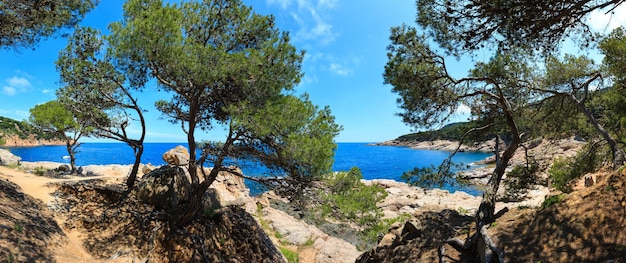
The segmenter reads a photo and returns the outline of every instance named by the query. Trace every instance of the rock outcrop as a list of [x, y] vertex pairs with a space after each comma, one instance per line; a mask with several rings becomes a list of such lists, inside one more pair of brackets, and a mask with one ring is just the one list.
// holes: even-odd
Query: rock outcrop
[[493, 139], [488, 141], [469, 144], [471, 145], [465, 144], [459, 146], [457, 141], [444, 140], [424, 141], [404, 141], [392, 140], [379, 143], [373, 145], [388, 146], [404, 146], [413, 148], [417, 149], [434, 150], [449, 151], [453, 151], [459, 148], [459, 151], [475, 151], [490, 152], [494, 150], [495, 143], [495, 139]]
[[22, 158], [13, 154], [9, 151], [4, 149], [0, 149], [0, 165], [12, 166], [13, 165], [19, 165]]
[[84, 181], [63, 183], [55, 194], [59, 203], [55, 206], [63, 218], [67, 218], [66, 228], [86, 233], [84, 240], [85, 248], [91, 255], [102, 260], [114, 258], [121, 253], [142, 262], [285, 262], [281, 253], [252, 215], [240, 207], [234, 205], [223, 207], [215, 203], [198, 212], [198, 216], [182, 229], [163, 222], [165, 214], [158, 207], [147, 205], [133, 194], [127, 195], [120, 184], [105, 184], [103, 180], [88, 182]]
[[379, 241], [378, 246], [367, 251], [358, 257], [355, 263], [380, 263], [413, 262], [439, 262], [438, 258], [437, 249], [443, 237], [454, 235], [455, 228], [460, 229], [464, 228], [472, 222], [472, 217], [461, 214], [457, 211], [447, 209], [436, 211], [427, 211], [415, 213], [410, 221], [395, 224], [390, 229], [388, 233]]
[[180, 166], [184, 166], [189, 164], [190, 155], [189, 152], [186, 147], [179, 145], [163, 154], [163, 160], [167, 163], [171, 165]]
[[474, 196], [461, 191], [451, 193], [445, 190], [437, 189], [426, 189], [409, 185], [404, 183], [386, 179], [377, 179], [373, 180], [362, 180], [366, 184], [377, 184], [384, 188], [388, 194], [386, 198], [377, 205], [383, 210], [384, 218], [393, 218], [403, 214], [412, 214], [417, 211], [432, 210], [440, 210], [445, 209], [471, 211], [479, 206], [480, 201], [480, 197]]
[[143, 202], [154, 206], [158, 209], [162, 209], [167, 213], [173, 213], [180, 203], [189, 200], [191, 193], [191, 185], [187, 177], [183, 168], [172, 166], [163, 166], [146, 174], [139, 180], [136, 188], [135, 189], [137, 197]]
[[321, 263], [335, 263], [352, 262], [361, 254], [355, 246], [341, 239], [328, 235], [317, 228], [291, 216], [285, 212], [270, 207], [266, 207], [261, 210], [262, 218], [268, 222], [274, 230], [282, 236], [283, 242], [298, 246], [302, 246], [310, 242], [316, 251], [314, 262]]

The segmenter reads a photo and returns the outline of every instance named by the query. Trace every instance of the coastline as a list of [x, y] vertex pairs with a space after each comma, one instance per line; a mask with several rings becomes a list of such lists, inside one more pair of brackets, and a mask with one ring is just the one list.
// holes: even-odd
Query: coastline
[[[540, 164], [539, 178], [547, 179], [547, 169], [551, 164], [553, 159], [557, 157], [574, 155], [584, 143], [572, 138], [555, 142], [543, 140], [531, 143], [528, 148], [529, 154], [534, 156]], [[466, 199], [477, 199], [470, 202], [479, 202], [479, 196], [475, 196], [462, 191], [451, 191], [437, 188], [427, 189], [413, 186], [401, 181], [386, 179], [363, 179], [367, 184], [375, 183], [384, 184], [393, 200], [409, 196], [427, 196], [423, 194], [416, 195], [415, 193], [422, 193], [431, 192], [440, 197], [444, 195], [454, 196], [450, 206]], [[495, 160], [492, 155], [476, 163], [482, 165], [456, 173], [459, 177], [469, 180], [469, 184], [475, 186], [485, 186], [493, 170], [491, 165]], [[82, 165], [83, 173], [91, 176], [118, 177], [125, 177], [131, 169], [131, 164], [93, 164], [89, 165]], [[415, 149], [420, 149], [446, 151], [453, 151], [457, 146], [458, 142], [441, 140], [426, 142], [400, 142], [393, 140], [375, 144], [376, 145], [409, 147]], [[19, 166], [27, 172], [32, 172], [41, 168], [54, 169], [67, 164], [62, 162], [37, 161], [33, 162], [21, 161]], [[537, 185], [530, 191], [528, 201], [522, 205], [535, 206], [539, 205], [546, 195], [550, 194], [549, 187], [542, 185]], [[496, 140], [492, 140], [471, 146], [463, 145], [460, 150], [490, 152], [486, 149], [493, 149]], [[522, 149], [517, 151], [507, 170], [507, 172], [517, 165], [523, 164], [525, 154]], [[154, 165], [149, 164], [141, 164], [138, 176], [141, 177], [149, 169], [143, 169]], [[420, 201], [420, 198], [410, 198], [413, 204], [418, 203], [426, 205], [432, 201]], [[392, 205], [400, 210], [403, 206], [405, 211], [411, 211], [410, 207], [416, 207], [407, 203], [408, 207], [398, 204]], [[395, 194], [396, 189], [402, 189], [403, 194]], [[435, 203], [441, 204], [441, 199]]]
[[[308, 248], [312, 258], [331, 258], [338, 262], [352, 262], [364, 251], [359, 251], [354, 245], [342, 239], [325, 233], [316, 227], [290, 215], [270, 205], [272, 199], [282, 199], [270, 191], [257, 196], [251, 196], [249, 187], [245, 185], [243, 179], [232, 175], [227, 175], [210, 186], [215, 189], [222, 205], [236, 205], [243, 208], [259, 222], [263, 220], [272, 226], [273, 230], [281, 234], [286, 242], [297, 247], [302, 245], [308, 240], [314, 241], [314, 245]], [[377, 184], [384, 188], [388, 195], [378, 206], [383, 212], [383, 218], [389, 219], [404, 214], [416, 215], [428, 212], [436, 212], [446, 210], [452, 210], [467, 215], [475, 213], [482, 199], [480, 196], [474, 196], [462, 191], [451, 192], [447, 190], [435, 188], [429, 189], [408, 185], [407, 183], [386, 179], [362, 179], [365, 184]], [[102, 182], [117, 184], [123, 184], [125, 178], [133, 165], [112, 164], [98, 165], [82, 165], [83, 173], [88, 173], [89, 177], [75, 176], [65, 176], [61, 178], [51, 178], [34, 175], [39, 168], [54, 169], [67, 163], [39, 161], [34, 162], [22, 161], [18, 166], [0, 166], [0, 178], [11, 181], [19, 185], [25, 193], [41, 200], [49, 207], [53, 207], [58, 197], [52, 194], [60, 184], [67, 182], [96, 180]], [[528, 197], [520, 202], [496, 202], [496, 209], [519, 207], [538, 207], [550, 192], [547, 187], [538, 187], [531, 190]], [[423, 144], [414, 144], [413, 147], [430, 147], [429, 149], [445, 151], [453, 142], [442, 141]], [[142, 178], [145, 172], [149, 171], [149, 164], [142, 164], [137, 177]], [[81, 240], [77, 238], [73, 243], [80, 244]], [[284, 241], [276, 241], [277, 244]]]
[[407, 141], [391, 140], [379, 143], [369, 144], [375, 146], [392, 146], [409, 147], [415, 149], [433, 150], [448, 151], [454, 151], [458, 147], [460, 152], [472, 151], [479, 152], [493, 152], [495, 144], [495, 139], [487, 141], [478, 143], [474, 143], [471, 145], [463, 144], [460, 146], [458, 146], [459, 141], [444, 140], [422, 141]]
[[[219, 196], [220, 203], [227, 205], [234, 205], [245, 209], [260, 226], [262, 221], [270, 230], [263, 229], [276, 246], [287, 246], [300, 252], [300, 262], [352, 262], [364, 252], [346, 240], [323, 231], [313, 225], [308, 224], [296, 216], [290, 215], [272, 205], [273, 201], [284, 200], [271, 191], [256, 197], [249, 195], [249, 189], [237, 178], [224, 176], [212, 186]], [[401, 222], [393, 225], [388, 233], [384, 235], [374, 250], [393, 249], [394, 253], [403, 249], [396, 240], [404, 241], [405, 234], [404, 229], [412, 230], [411, 225], [418, 226], [414, 230], [420, 231], [428, 215], [443, 216], [448, 213], [456, 214], [460, 217], [471, 217], [476, 211], [482, 198], [457, 191], [453, 193], [439, 189], [426, 189], [391, 180], [376, 179], [362, 181], [367, 184], [377, 184], [383, 187], [389, 195], [377, 205], [383, 210], [384, 218], [390, 218], [407, 213], [413, 217], [405, 223]], [[62, 183], [80, 181], [121, 184], [132, 165], [84, 165], [85, 170], [100, 171], [99, 176], [85, 177], [50, 178], [28, 173], [24, 170], [39, 167], [54, 167], [64, 163], [50, 162], [22, 162], [21, 167], [0, 166], [0, 183], [6, 180], [18, 185], [25, 196], [31, 196], [42, 201], [42, 205], [24, 206], [24, 203], [8, 202], [4, 208], [9, 215], [17, 214], [18, 208], [35, 207], [37, 211], [31, 212], [48, 215], [62, 227], [67, 220], [56, 205], [62, 196], [53, 194]], [[67, 228], [63, 227], [54, 244], [49, 246], [50, 252], [47, 256], [61, 262], [127, 262], [135, 260], [134, 254], [122, 254], [114, 260], [109, 259], [96, 259], [84, 249], [85, 239], [90, 233], [78, 228]], [[492, 226], [495, 232], [504, 230], [504, 238], [514, 225], [531, 225], [526, 218], [534, 212], [533, 208], [540, 206], [546, 195], [551, 194], [547, 187], [539, 187], [531, 190], [530, 197], [521, 202], [496, 202], [496, 211], [507, 207], [512, 211]], [[544, 151], [544, 161], [559, 155], [572, 154], [582, 142], [564, 140], [557, 142], [536, 142], [530, 149], [534, 155]], [[585, 190], [568, 198], [573, 200], [561, 210], [573, 215], [596, 215], [571, 205], [587, 203], [579, 200], [586, 200], [606, 191], [606, 178], [605, 183]], [[562, 220], [552, 224], [557, 234], [562, 224], [568, 225], [573, 217], [561, 216]], [[602, 226], [619, 227], [619, 223], [603, 223]], [[589, 233], [596, 231], [590, 228]], [[406, 244], [413, 246], [414, 242]]]
[[65, 142], [61, 140], [44, 140], [36, 138], [32, 135], [25, 139], [18, 136], [19, 135], [12, 134], [8, 135], [4, 135], [0, 138], [6, 142], [0, 146], [0, 148], [5, 148], [26, 147], [49, 146], [64, 146]]

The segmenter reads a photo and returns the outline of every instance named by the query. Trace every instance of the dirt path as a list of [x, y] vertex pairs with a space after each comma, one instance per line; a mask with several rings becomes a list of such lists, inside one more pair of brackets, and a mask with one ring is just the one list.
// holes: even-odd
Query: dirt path
[[[54, 183], [95, 179], [113, 180], [122, 179], [121, 176], [72, 177], [65, 179], [59, 179], [37, 176], [11, 167], [0, 166], [0, 178], [6, 179], [18, 185], [24, 193], [40, 200], [48, 206], [53, 202], [55, 198], [52, 194], [57, 189], [53, 185]], [[54, 254], [55, 262], [132, 262], [131, 258], [120, 257], [115, 259], [107, 260], [99, 260], [92, 257], [83, 247], [83, 239], [84, 233], [74, 230], [64, 228], [65, 218], [61, 215], [48, 211], [53, 217], [57, 224], [63, 231], [65, 235], [53, 238], [46, 244]]]

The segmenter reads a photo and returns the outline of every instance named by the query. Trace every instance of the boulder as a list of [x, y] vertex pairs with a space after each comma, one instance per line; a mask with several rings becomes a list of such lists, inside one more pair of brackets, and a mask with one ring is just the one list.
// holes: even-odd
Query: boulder
[[0, 165], [19, 165], [22, 158], [13, 154], [9, 151], [4, 149], [0, 149]]
[[183, 146], [179, 145], [180, 146], [177, 146], [173, 149], [171, 149], [164, 153], [162, 157], [165, 162], [171, 165], [182, 166], [188, 165], [190, 160], [190, 155], [188, 149]]
[[157, 167], [153, 165], [150, 163], [146, 164], [141, 166], [141, 170], [143, 174], [147, 174], [156, 169]]
[[[246, 186], [242, 177], [226, 171], [221, 171], [216, 178], [216, 180], [212, 183], [210, 187], [216, 190], [220, 202], [222, 206], [231, 206], [229, 205], [243, 206], [245, 210], [253, 214], [257, 208], [254, 200], [250, 196], [250, 189]], [[241, 169], [234, 167], [229, 167], [236, 171], [236, 173], [242, 174]], [[210, 173], [211, 168], [206, 168], [206, 173]]]
[[154, 206], [167, 212], [174, 212], [179, 203], [189, 200], [191, 193], [191, 185], [183, 169], [179, 167], [167, 166], [162, 166], [143, 176], [142, 180], [137, 185], [135, 189], [137, 197], [143, 202]]
[[316, 242], [315, 246], [319, 251], [315, 259], [317, 263], [333, 263], [352, 262], [362, 254], [355, 248], [355, 246], [343, 240], [336, 238], [332, 238], [328, 237], [324, 242]]
[[72, 170], [71, 169], [69, 165], [62, 164], [64, 165], [60, 165], [57, 169], [57, 171], [61, 172], [62, 173], [68, 173]]

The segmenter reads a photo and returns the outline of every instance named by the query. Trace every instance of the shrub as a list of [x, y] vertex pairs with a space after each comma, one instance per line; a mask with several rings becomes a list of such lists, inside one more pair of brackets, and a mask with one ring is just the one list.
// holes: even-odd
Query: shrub
[[558, 194], [560, 195], [555, 195], [547, 196], [545, 200], [542, 202], [541, 207], [541, 208], [545, 208], [544, 209], [553, 205], [559, 203], [565, 198], [565, 194]]
[[601, 164], [599, 149], [590, 144], [587, 146], [580, 152], [573, 157], [569, 158], [557, 158], [548, 171], [552, 186], [560, 191], [568, 193], [572, 191], [570, 183], [573, 179], [581, 178], [585, 174], [595, 171]]
[[[381, 233], [386, 233], [393, 224], [397, 222], [403, 222], [409, 220], [412, 216], [409, 214], [402, 214], [397, 217], [393, 218], [384, 219], [379, 221], [375, 224], [367, 228], [361, 232], [364, 240], [369, 244], [376, 244], [378, 241], [378, 235]], [[363, 249], [362, 247], [358, 249]]]
[[44, 176], [47, 170], [48, 169], [46, 169], [42, 167], [36, 167], [34, 171], [34, 174], [38, 176]]
[[279, 248], [281, 252], [285, 257], [286, 258], [288, 263], [298, 263], [299, 261], [299, 255], [298, 253], [286, 248], [282, 247]]
[[322, 204], [322, 217], [330, 216], [338, 220], [352, 222], [362, 226], [368, 227], [374, 225], [382, 215], [382, 210], [375, 205], [387, 196], [387, 192], [381, 187], [377, 185], [366, 185], [361, 181], [362, 175], [358, 168], [354, 167], [349, 172], [338, 172], [325, 175], [322, 180], [326, 187], [326, 191], [321, 194]]

